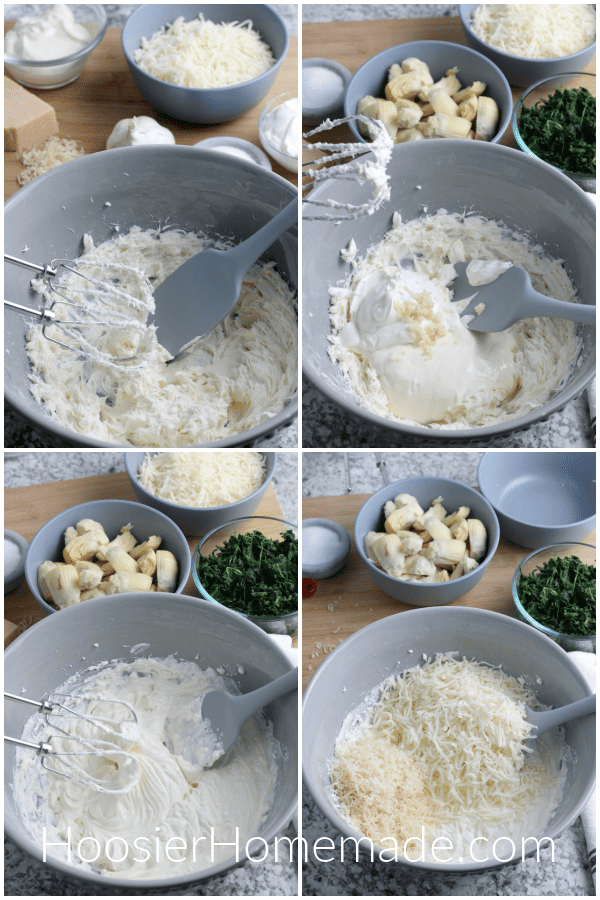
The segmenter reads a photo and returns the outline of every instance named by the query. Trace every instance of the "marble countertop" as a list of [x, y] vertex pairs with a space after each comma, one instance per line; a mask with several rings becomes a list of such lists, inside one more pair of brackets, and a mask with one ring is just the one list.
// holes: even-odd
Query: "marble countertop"
[[[5, 453], [4, 470], [4, 486], [9, 488], [109, 473], [125, 471], [123, 453], [107, 452], [43, 452], [27, 451]], [[279, 861], [275, 860], [274, 848], [271, 844], [268, 856], [264, 863], [248, 863], [216, 878], [171, 890], [149, 890], [143, 894], [163, 896], [187, 895], [226, 896], [296, 896], [298, 878], [297, 865], [280, 855]], [[74, 895], [82, 896], [137, 895], [143, 892], [99, 887], [65, 877], [29, 856], [7, 837], [5, 843], [5, 869], [4, 896], [51, 896]], [[278, 454], [273, 484], [284, 517], [295, 524], [298, 520], [298, 452], [282, 452]], [[295, 831], [289, 830], [283, 833], [292, 840], [295, 836]]]
[[[555, 862], [551, 861], [549, 851], [542, 849], [539, 862], [530, 858], [517, 865], [478, 874], [454, 876], [421, 873], [396, 865], [373, 862], [366, 856], [359, 862], [340, 862], [340, 850], [321, 853], [322, 858], [333, 857], [334, 861], [319, 863], [310, 852], [303, 873], [303, 896], [451, 896], [587, 896], [595, 894], [587, 859], [587, 850], [581, 821], [577, 820], [555, 843]], [[477, 468], [481, 452], [439, 452], [385, 453], [386, 470], [389, 479], [422, 475], [450, 477], [464, 482], [473, 487], [477, 486]], [[346, 480], [343, 454], [331, 452], [305, 452], [302, 463], [302, 496], [308, 497], [346, 494]], [[348, 456], [352, 493], [372, 493], [383, 486], [382, 476], [377, 467], [374, 453], [350, 452]], [[310, 849], [320, 837], [338, 838], [306, 789], [303, 793], [303, 836]]]

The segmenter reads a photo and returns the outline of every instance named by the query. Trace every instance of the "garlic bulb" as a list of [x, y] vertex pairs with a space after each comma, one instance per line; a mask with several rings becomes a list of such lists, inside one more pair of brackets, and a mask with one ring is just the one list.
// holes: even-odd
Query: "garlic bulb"
[[175, 144], [175, 139], [172, 133], [153, 119], [146, 116], [140, 116], [121, 120], [117, 123], [109, 137], [106, 145], [107, 149], [145, 144]]

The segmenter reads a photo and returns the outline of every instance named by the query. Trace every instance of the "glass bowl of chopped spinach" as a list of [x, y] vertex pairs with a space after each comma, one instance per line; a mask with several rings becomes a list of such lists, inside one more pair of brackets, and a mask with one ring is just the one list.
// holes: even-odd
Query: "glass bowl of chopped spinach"
[[568, 542], [554, 544], [536, 551], [527, 556], [517, 568], [512, 580], [512, 594], [517, 617], [551, 638], [567, 651], [577, 650], [595, 653], [596, 643], [596, 548], [591, 544]]
[[526, 90], [515, 104], [512, 119], [513, 132], [517, 144], [524, 152], [550, 164], [573, 180], [585, 191], [595, 193], [596, 189], [596, 76], [588, 73], [572, 73], [552, 77], [538, 82]]
[[208, 532], [195, 549], [192, 562], [193, 579], [199, 594], [210, 602], [220, 604], [248, 618], [269, 633], [293, 635], [298, 625], [298, 527], [279, 518], [251, 516], [235, 519]]

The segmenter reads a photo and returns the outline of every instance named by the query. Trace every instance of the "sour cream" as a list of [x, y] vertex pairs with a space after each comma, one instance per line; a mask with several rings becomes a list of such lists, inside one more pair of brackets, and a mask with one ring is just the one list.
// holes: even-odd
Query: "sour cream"
[[298, 171], [299, 148], [301, 131], [298, 98], [293, 97], [274, 107], [265, 113], [260, 124], [260, 134], [263, 145], [269, 154], [286, 168], [292, 171]]
[[514, 356], [516, 346], [515, 337], [507, 333], [480, 335], [469, 331], [460, 320], [458, 305], [452, 304], [448, 290], [425, 274], [392, 265], [369, 273], [358, 281], [350, 305], [350, 320], [340, 331], [339, 340], [346, 347], [364, 355], [377, 374], [388, 399], [390, 411], [396, 416], [424, 424], [438, 421], [472, 395], [474, 386], [488, 394], [496, 394], [499, 401], [515, 389], [517, 381]]
[[17, 20], [13, 29], [6, 34], [4, 41], [5, 54], [15, 58], [33, 61], [47, 61], [61, 59], [82, 50], [91, 42], [91, 35], [86, 27], [75, 22], [72, 10], [66, 4], [54, 4], [36, 17], [25, 16]]

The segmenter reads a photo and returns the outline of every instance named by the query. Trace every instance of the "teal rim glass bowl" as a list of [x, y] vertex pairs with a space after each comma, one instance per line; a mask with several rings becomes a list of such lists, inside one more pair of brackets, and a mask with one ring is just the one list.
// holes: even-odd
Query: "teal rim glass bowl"
[[553, 557], [578, 556], [584, 563], [595, 566], [596, 560], [596, 547], [590, 544], [577, 542], [564, 542], [550, 545], [530, 553], [518, 566], [513, 576], [511, 588], [516, 617], [552, 639], [567, 652], [571, 651], [596, 652], [596, 636], [595, 632], [587, 636], [565, 634], [542, 624], [532, 617], [524, 608], [519, 597], [517, 584], [520, 573], [529, 574]]
[[517, 146], [523, 151], [534, 158], [546, 162], [558, 171], [567, 176], [586, 192], [591, 193], [596, 193], [596, 176], [594, 175], [571, 172], [554, 165], [536, 154], [528, 147], [521, 134], [518, 123], [520, 113], [523, 107], [530, 108], [547, 99], [559, 88], [566, 90], [585, 88], [596, 98], [596, 75], [585, 73], [569, 73], [555, 76], [539, 81], [524, 91], [514, 105], [512, 117], [512, 129]]
[[205, 535], [195, 548], [192, 560], [192, 572], [194, 583], [199, 594], [208, 601], [228, 608], [253, 622], [268, 633], [294, 636], [298, 626], [298, 610], [281, 616], [255, 616], [240, 612], [213, 597], [202, 583], [197, 570], [198, 556], [208, 557], [235, 534], [243, 534], [258, 531], [270, 539], [279, 540], [285, 531], [291, 530], [298, 539], [298, 527], [282, 519], [262, 516], [250, 516], [234, 519], [213, 529]]

